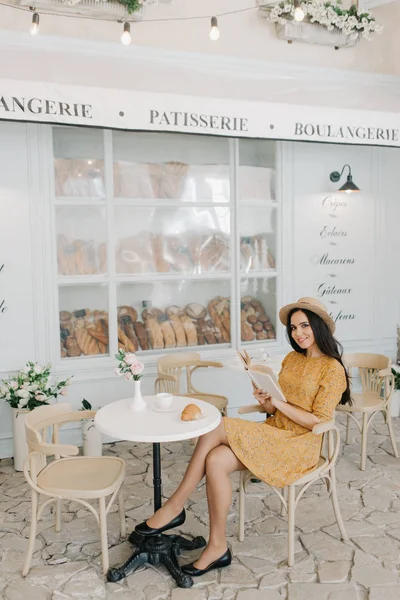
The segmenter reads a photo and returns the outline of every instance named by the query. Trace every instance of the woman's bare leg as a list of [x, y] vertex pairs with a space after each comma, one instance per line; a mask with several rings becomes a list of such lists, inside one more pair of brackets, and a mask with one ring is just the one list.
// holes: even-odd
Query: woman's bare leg
[[206, 457], [210, 451], [218, 446], [222, 445], [226, 446], [228, 443], [223, 422], [222, 420], [218, 427], [212, 431], [200, 437], [198, 441], [184, 476], [180, 484], [174, 493], [156, 513], [151, 518], [147, 520], [147, 526], [155, 528], [162, 527], [179, 514], [189, 496], [194, 490], [205, 474]]
[[210, 527], [210, 534], [208, 544], [201, 556], [194, 564], [195, 568], [203, 569], [223, 555], [227, 549], [226, 536], [226, 529], [227, 519], [232, 500], [232, 488], [229, 474], [235, 471], [244, 469], [245, 467], [238, 459], [229, 447], [221, 445], [210, 451], [206, 459], [206, 480]]

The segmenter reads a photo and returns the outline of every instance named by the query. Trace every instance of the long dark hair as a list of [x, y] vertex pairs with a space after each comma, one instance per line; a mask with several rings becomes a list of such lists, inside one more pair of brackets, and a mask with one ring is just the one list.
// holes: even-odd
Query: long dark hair
[[315, 313], [306, 309], [295, 308], [289, 313], [286, 327], [289, 341], [293, 349], [297, 352], [302, 354], [306, 354], [306, 349], [302, 349], [294, 340], [292, 336], [291, 325], [291, 318], [294, 313], [301, 311], [305, 313], [314, 335], [316, 344], [321, 352], [327, 356], [335, 359], [343, 366], [345, 374], [347, 386], [341, 398], [340, 404], [352, 404], [350, 392], [350, 384], [348, 374], [342, 360], [343, 350], [341, 345], [335, 338], [322, 318]]

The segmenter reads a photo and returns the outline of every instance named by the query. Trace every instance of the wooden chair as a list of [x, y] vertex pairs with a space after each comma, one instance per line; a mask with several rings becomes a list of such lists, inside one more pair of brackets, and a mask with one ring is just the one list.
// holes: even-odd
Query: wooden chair
[[[214, 405], [225, 416], [228, 403], [227, 397], [220, 395], [201, 392], [194, 387], [192, 381], [192, 374], [199, 369], [210, 367], [220, 368], [224, 366], [220, 362], [206, 361], [201, 360], [199, 353], [195, 352], [169, 354], [164, 356], [159, 359], [157, 364], [158, 370], [158, 376], [155, 382], [155, 389], [156, 393], [163, 392], [168, 392], [177, 395], [184, 396], [205, 401]], [[186, 392], [181, 392], [181, 378], [184, 373], [186, 380]]]
[[[31, 526], [28, 550], [22, 572], [24, 577], [28, 574], [34, 547], [37, 529], [37, 522], [46, 506], [54, 501], [56, 505], [55, 530], [61, 531], [61, 501], [66, 500], [79, 502], [94, 515], [100, 527], [103, 572], [107, 573], [109, 566], [106, 517], [114, 500], [118, 495], [121, 536], [125, 536], [126, 532], [122, 486], [125, 474], [125, 461], [116, 457], [77, 457], [79, 450], [75, 445], [59, 444], [59, 427], [68, 422], [79, 421], [83, 418], [94, 417], [95, 411], [72, 411], [68, 402], [36, 408], [27, 415], [25, 424], [28, 447], [30, 452], [24, 464], [24, 475], [31, 488]], [[86, 500], [99, 499], [99, 512]], [[47, 433], [52, 427], [52, 443], [47, 443]], [[41, 495], [48, 498], [39, 504], [38, 500]], [[49, 456], [54, 456], [55, 460], [46, 464]], [[105, 499], [111, 496], [107, 504]]]
[[[335, 422], [332, 420], [327, 422], [318, 424], [313, 428], [312, 432], [317, 435], [323, 435], [321, 442], [321, 456], [314, 470], [281, 490], [273, 486], [268, 486], [274, 491], [281, 501], [281, 516], [287, 511], [288, 519], [288, 563], [290, 567], [294, 565], [295, 519], [295, 511], [299, 501], [307, 489], [314, 483], [322, 479], [326, 480], [329, 494], [330, 492], [334, 512], [341, 536], [345, 542], [348, 538], [341, 515], [337, 495], [335, 466], [340, 446], [340, 434]], [[247, 482], [254, 476], [249, 470], [240, 471], [239, 492], [239, 541], [244, 541], [245, 507], [245, 494]], [[238, 410], [239, 414], [258, 412], [263, 412], [259, 405], [245, 406]], [[325, 457], [324, 449], [327, 444], [327, 452]], [[300, 489], [296, 493], [296, 488]]]
[[[391, 372], [391, 359], [383, 355], [377, 354], [358, 353], [344, 356], [344, 363], [351, 378], [353, 369], [357, 369], [361, 380], [361, 394], [352, 393], [353, 405], [338, 405], [337, 412], [347, 413], [346, 444], [350, 443], [350, 429], [351, 419], [356, 423], [361, 435], [361, 460], [360, 469], [365, 471], [367, 452], [367, 434], [372, 421], [379, 412], [384, 413], [395, 458], [399, 456], [389, 410], [389, 406], [394, 387], [394, 378]], [[363, 416], [360, 421], [356, 418], [355, 413], [359, 413]]]

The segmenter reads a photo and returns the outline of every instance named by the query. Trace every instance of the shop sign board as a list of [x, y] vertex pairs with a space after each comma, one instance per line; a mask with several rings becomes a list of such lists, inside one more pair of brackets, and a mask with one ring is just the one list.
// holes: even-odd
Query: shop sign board
[[86, 126], [141, 131], [160, 131], [238, 137], [388, 146], [400, 146], [400, 114], [377, 111], [368, 111], [288, 104], [240, 101], [207, 97], [197, 97], [140, 91], [61, 85], [41, 82], [0, 79], [0, 120], [6, 120]]

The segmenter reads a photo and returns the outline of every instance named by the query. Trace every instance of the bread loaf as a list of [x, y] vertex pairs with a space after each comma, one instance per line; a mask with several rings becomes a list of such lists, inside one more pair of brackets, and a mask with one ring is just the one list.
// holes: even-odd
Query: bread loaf
[[121, 327], [118, 327], [118, 339], [119, 341], [123, 346], [126, 352], [133, 353], [135, 352], [135, 347], [124, 331]]
[[241, 340], [246, 342], [253, 341], [255, 338], [255, 333], [250, 325], [246, 322], [242, 322], [241, 325]]
[[150, 348], [146, 331], [146, 329], [143, 323], [139, 321], [135, 321], [133, 324], [135, 332], [142, 350], [149, 350]]
[[169, 348], [176, 347], [176, 339], [174, 331], [170, 322], [166, 314], [161, 314], [157, 320], [161, 329], [163, 335], [164, 341], [164, 347]]
[[205, 319], [207, 314], [207, 310], [203, 305], [196, 303], [191, 303], [186, 306], [185, 311], [187, 315], [188, 316], [192, 319]]
[[168, 317], [170, 323], [175, 335], [176, 341], [176, 347], [185, 347], [187, 343], [186, 338], [185, 330], [180, 318], [177, 314], [170, 313]]
[[150, 344], [151, 348], [156, 349], [162, 349], [164, 346], [164, 337], [160, 326], [155, 317], [146, 310], [142, 312], [144, 323]]
[[139, 343], [134, 329], [133, 324], [132, 318], [128, 315], [123, 315], [118, 318], [119, 327], [125, 334], [131, 343], [133, 348], [133, 352], [136, 352], [139, 348]]
[[184, 328], [187, 342], [187, 346], [194, 346], [198, 345], [197, 335], [196, 328], [192, 320], [186, 315], [182, 315], [180, 318]]
[[68, 357], [75, 357], [79, 356], [83, 353], [82, 352], [79, 346], [76, 337], [73, 335], [71, 335], [67, 337], [65, 341], [65, 345], [67, 352]]
[[121, 317], [127, 315], [131, 318], [132, 321], [136, 321], [138, 316], [137, 312], [133, 307], [127, 306], [122, 306], [118, 307], [118, 317]]
[[193, 404], [188, 404], [183, 410], [181, 414], [181, 420], [184, 421], [190, 421], [199, 419], [201, 416], [201, 410], [197, 405]]

